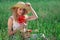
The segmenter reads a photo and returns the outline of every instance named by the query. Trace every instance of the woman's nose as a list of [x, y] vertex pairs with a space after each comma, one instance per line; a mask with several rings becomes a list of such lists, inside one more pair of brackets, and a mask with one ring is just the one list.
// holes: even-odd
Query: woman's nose
[[20, 10], [20, 12], [23, 12], [23, 10]]

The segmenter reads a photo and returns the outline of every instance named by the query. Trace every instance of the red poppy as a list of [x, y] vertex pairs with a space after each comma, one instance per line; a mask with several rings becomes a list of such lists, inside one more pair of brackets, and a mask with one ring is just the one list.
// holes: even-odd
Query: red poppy
[[32, 32], [32, 30], [28, 30], [28, 32]]
[[18, 22], [21, 23], [26, 23], [26, 21], [25, 16], [19, 16], [18, 18]]

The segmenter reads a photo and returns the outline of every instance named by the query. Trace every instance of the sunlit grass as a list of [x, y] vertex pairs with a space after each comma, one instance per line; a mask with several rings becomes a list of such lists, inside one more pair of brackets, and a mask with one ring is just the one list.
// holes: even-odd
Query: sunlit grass
[[[34, 32], [32, 32], [32, 34], [36, 33], [37, 34], [44, 33], [46, 37], [50, 40], [55, 40], [55, 38], [58, 40], [60, 40], [60, 30], [59, 32], [60, 28], [60, 10], [59, 12], [60, 8], [60, 3], [59, 5], [60, 1], [39, 1], [37, 0], [37, 2], [33, 0], [28, 2], [31, 2], [32, 6], [35, 10], [39, 18], [37, 20], [31, 21], [28, 22], [28, 28], [33, 30], [38, 29], [40, 31], [38, 33]], [[3, 2], [0, 2], [0, 40], [8, 40], [8, 35], [7, 30], [8, 32], [7, 27], [8, 27], [7, 24], [8, 19], [11, 14], [10, 7], [14, 4], [18, 2], [16, 1], [7, 1]], [[27, 0], [23, 2], [29, 1]], [[43, 39], [38, 39], [41, 40]], [[17, 38], [18, 38], [18, 37], [17, 36]]]

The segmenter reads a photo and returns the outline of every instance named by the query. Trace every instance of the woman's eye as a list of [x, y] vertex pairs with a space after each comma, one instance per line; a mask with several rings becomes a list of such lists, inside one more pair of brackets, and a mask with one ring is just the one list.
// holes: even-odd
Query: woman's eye
[[26, 9], [23, 9], [24, 12]]
[[22, 10], [21, 8], [20, 10]]

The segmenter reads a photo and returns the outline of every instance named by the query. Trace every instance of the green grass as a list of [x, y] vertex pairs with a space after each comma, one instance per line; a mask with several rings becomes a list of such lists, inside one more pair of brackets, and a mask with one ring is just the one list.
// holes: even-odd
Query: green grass
[[[59, 40], [60, 40], [60, 1], [58, 0], [48, 0], [50, 1], [46, 0], [47, 1], [43, 0], [20, 0], [25, 2], [30, 2], [32, 6], [35, 10], [39, 18], [38, 19], [33, 21], [29, 21], [28, 26], [28, 28], [34, 30], [35, 29], [39, 29], [39, 32], [37, 33], [44, 33], [48, 39], [49, 40], [56, 40], [54, 39]], [[0, 3], [0, 40], [8, 40], [8, 37], [7, 30], [8, 32], [7, 27], [8, 27], [7, 24], [8, 19], [11, 14], [12, 14], [10, 10], [10, 7], [19, 1], [19, 0], [15, 1], [17, 0], [10, 0], [12, 1], [8, 0], [3, 1], [1, 0]], [[42, 40], [41, 38], [40, 40]], [[34, 32], [33, 31], [33, 33], [34, 33]]]

